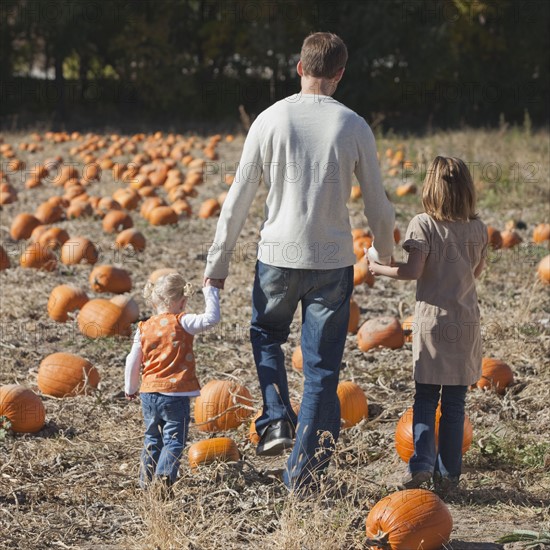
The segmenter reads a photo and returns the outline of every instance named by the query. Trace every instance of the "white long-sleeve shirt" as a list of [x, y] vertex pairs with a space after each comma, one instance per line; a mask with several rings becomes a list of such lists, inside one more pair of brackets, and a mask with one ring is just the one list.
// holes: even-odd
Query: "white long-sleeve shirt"
[[[201, 314], [186, 314], [181, 318], [180, 323], [183, 329], [192, 335], [196, 335], [212, 328], [220, 322], [219, 289], [211, 286], [207, 286], [202, 289], [205, 300], [205, 312]], [[126, 359], [125, 366], [125, 394], [132, 395], [138, 391], [140, 382], [140, 369], [143, 359], [143, 355], [141, 347], [141, 335], [138, 327], [134, 336], [132, 347]], [[200, 395], [200, 391], [188, 392], [166, 393], [164, 395], [193, 396]]]
[[265, 220], [261, 228], [258, 257], [263, 263], [281, 267], [308, 269], [332, 269], [350, 266], [356, 262], [352, 241], [348, 203], [354, 173], [360, 185], [364, 202], [364, 210], [374, 237], [372, 254], [382, 263], [389, 263], [393, 248], [394, 209], [385, 194], [378, 162], [374, 135], [365, 120], [354, 112], [329, 96], [297, 94], [276, 103], [259, 115], [250, 128], [234, 181], [224, 202], [213, 243], [209, 251], [205, 273], [206, 277], [224, 279], [228, 274], [230, 260], [262, 176], [268, 191], [265, 208]]

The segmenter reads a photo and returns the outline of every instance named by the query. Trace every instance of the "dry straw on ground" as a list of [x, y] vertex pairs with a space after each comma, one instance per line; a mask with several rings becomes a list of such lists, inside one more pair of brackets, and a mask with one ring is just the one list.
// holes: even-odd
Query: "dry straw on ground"
[[[145, 492], [138, 488], [137, 476], [143, 429], [139, 404], [123, 399], [123, 367], [130, 339], [88, 340], [78, 332], [74, 320], [62, 326], [50, 320], [45, 310], [50, 290], [59, 283], [86, 285], [90, 267], [77, 265], [48, 273], [13, 268], [1, 273], [0, 384], [19, 382], [36, 388], [36, 372], [41, 359], [49, 353], [64, 351], [80, 354], [93, 362], [101, 374], [100, 388], [94, 395], [63, 399], [44, 397], [48, 423], [38, 435], [9, 436], [0, 443], [0, 548], [224, 549], [329, 550], [363, 548], [365, 516], [376, 501], [393, 490], [404, 469], [393, 447], [394, 427], [401, 413], [412, 404], [411, 354], [410, 343], [401, 349], [362, 353], [357, 348], [355, 336], [348, 336], [341, 377], [359, 383], [369, 399], [369, 419], [343, 433], [320, 495], [303, 500], [290, 495], [274, 473], [284, 465], [284, 458], [257, 459], [245, 425], [227, 434], [236, 440], [244, 459], [237, 464], [216, 464], [192, 474], [184, 460], [172, 499], [165, 499], [156, 488]], [[380, 139], [380, 151], [403, 142], [412, 160], [430, 159], [437, 153], [450, 153], [479, 163], [480, 217], [500, 229], [509, 218], [526, 221], [525, 242], [516, 249], [492, 254], [488, 267], [478, 283], [486, 355], [504, 358], [513, 368], [516, 382], [504, 396], [473, 391], [468, 394], [467, 411], [474, 427], [474, 443], [465, 457], [463, 483], [458, 493], [448, 500], [455, 526], [449, 547], [474, 549], [476, 543], [490, 543], [514, 529], [550, 530], [550, 445], [547, 438], [550, 421], [550, 368], [548, 363], [550, 316], [549, 292], [536, 281], [535, 264], [548, 250], [527, 243], [534, 224], [547, 220], [549, 165], [546, 134], [528, 137], [515, 130], [503, 134], [463, 131], [407, 140]], [[150, 227], [134, 213], [134, 223], [149, 240], [145, 252], [137, 257], [113, 256], [112, 237], [104, 234], [97, 220], [85, 219], [59, 223], [73, 235], [86, 235], [101, 246], [106, 264], [115, 261], [130, 271], [143, 317], [150, 314], [140, 295], [149, 274], [159, 267], [175, 267], [200, 285], [207, 246], [213, 235], [217, 219], [181, 221], [178, 227]], [[253, 262], [250, 254], [235, 261], [222, 298], [222, 326], [196, 340], [199, 376], [203, 384], [213, 378], [235, 379], [248, 386], [260, 407], [260, 394], [248, 339]], [[354, 296], [361, 308], [361, 321], [380, 315], [408, 316], [414, 305], [414, 284], [378, 279], [373, 289], [357, 288]], [[52, 191], [49, 187], [19, 192], [19, 201], [1, 210], [2, 241], [8, 240], [6, 229], [16, 213], [31, 210]], [[290, 368], [290, 357], [299, 340], [299, 314], [285, 349], [292, 400], [300, 401], [302, 376]], [[263, 210], [261, 191], [240, 239], [242, 243], [255, 242]], [[395, 200], [402, 235], [410, 218], [422, 208], [417, 196]], [[193, 206], [225, 189], [223, 169], [200, 187]], [[220, 146], [221, 159], [228, 167], [238, 160], [242, 138]], [[490, 163], [498, 163], [505, 175], [496, 183], [480, 177]], [[91, 189], [106, 196], [116, 188], [109, 173]], [[351, 203], [353, 227], [365, 225], [360, 201]], [[70, 145], [47, 146], [43, 157], [67, 153]], [[538, 182], [527, 181], [525, 165], [536, 164]], [[209, 436], [191, 426], [189, 444]], [[5, 135], [4, 140], [16, 143], [26, 137], [21, 135]], [[199, 294], [191, 300], [195, 311], [203, 308]], [[386, 179], [391, 194], [399, 181]], [[516, 161], [524, 178], [514, 178]]]

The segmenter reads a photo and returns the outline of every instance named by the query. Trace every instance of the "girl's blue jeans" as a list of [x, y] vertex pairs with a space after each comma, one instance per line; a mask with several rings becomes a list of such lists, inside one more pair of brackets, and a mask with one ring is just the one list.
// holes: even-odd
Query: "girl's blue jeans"
[[[423, 384], [416, 382], [415, 386], [416, 390], [413, 409], [413, 425], [414, 453], [409, 462], [409, 468], [412, 474], [421, 471], [428, 471], [441, 476], [458, 480], [461, 472], [462, 462], [462, 449], [465, 408], [465, 398], [468, 386], [460, 386]], [[435, 439], [435, 419], [436, 411], [441, 395], [441, 416], [439, 424], [438, 443]]]
[[168, 478], [170, 483], [175, 482], [180, 464], [180, 460], [187, 437], [190, 414], [190, 407], [189, 396], [171, 396], [158, 393], [141, 393], [140, 395], [145, 426], [144, 446], [141, 457], [140, 483], [143, 488], [155, 476]]
[[[343, 354], [349, 320], [350, 298], [353, 288], [353, 267], [324, 270], [311, 270], [275, 267], [257, 261], [253, 292], [253, 309], [250, 336], [264, 404], [263, 413], [255, 422], [259, 434], [270, 424], [283, 419], [290, 421], [296, 428], [296, 440], [284, 473], [284, 483], [291, 489], [308, 484], [327, 467], [340, 431], [340, 406], [337, 394], [340, 367]], [[301, 304], [302, 327], [301, 332], [301, 345], [303, 357], [304, 390], [298, 418], [291, 408], [283, 350], [281, 346], [288, 338], [297, 304]]]

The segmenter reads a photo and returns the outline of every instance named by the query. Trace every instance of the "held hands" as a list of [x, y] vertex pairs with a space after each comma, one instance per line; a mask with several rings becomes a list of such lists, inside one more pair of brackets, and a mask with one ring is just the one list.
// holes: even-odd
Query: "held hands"
[[224, 289], [225, 279], [216, 279], [205, 277], [204, 276], [203, 282], [203, 286], [210, 286], [215, 287], [221, 290], [223, 290]]
[[137, 398], [138, 394], [137, 392], [133, 394], [125, 394], [125, 396], [126, 400], [131, 401]]
[[[388, 266], [378, 262], [378, 255], [371, 246], [369, 249], [364, 248], [365, 256], [368, 266], [370, 273], [375, 276], [381, 275], [385, 275]], [[393, 256], [390, 262], [390, 266], [394, 266]]]

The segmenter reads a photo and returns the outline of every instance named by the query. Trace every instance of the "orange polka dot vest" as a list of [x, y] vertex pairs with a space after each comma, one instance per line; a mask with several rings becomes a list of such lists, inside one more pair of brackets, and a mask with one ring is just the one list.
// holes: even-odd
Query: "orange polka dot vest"
[[144, 393], [159, 392], [188, 392], [201, 389], [196, 375], [195, 368], [195, 358], [193, 352], [193, 336], [184, 330], [180, 324], [180, 320], [184, 313], [177, 315], [169, 313], [164, 313], [153, 316], [146, 321], [139, 323], [143, 361], [142, 380], [140, 391]]

